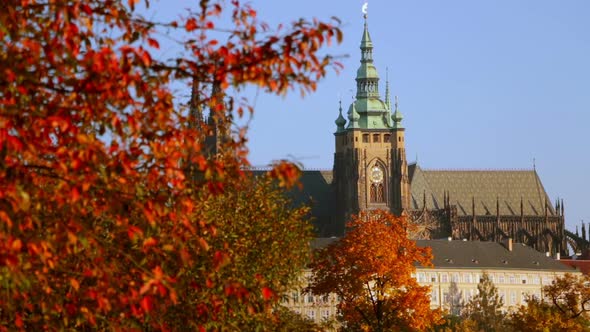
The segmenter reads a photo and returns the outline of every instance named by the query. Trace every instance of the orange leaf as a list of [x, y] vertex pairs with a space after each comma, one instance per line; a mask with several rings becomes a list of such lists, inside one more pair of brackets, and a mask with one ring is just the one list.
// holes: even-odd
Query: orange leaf
[[145, 239], [143, 243], [143, 249], [145, 250], [150, 247], [155, 246], [157, 244], [157, 240], [152, 237], [148, 237], [150, 238]]
[[19, 239], [17, 239], [12, 242], [11, 247], [13, 251], [17, 251], [17, 252], [21, 250], [22, 246], [22, 241]]
[[70, 284], [76, 291], [78, 290], [80, 286], [78, 281], [76, 279], [72, 278], [70, 280]]

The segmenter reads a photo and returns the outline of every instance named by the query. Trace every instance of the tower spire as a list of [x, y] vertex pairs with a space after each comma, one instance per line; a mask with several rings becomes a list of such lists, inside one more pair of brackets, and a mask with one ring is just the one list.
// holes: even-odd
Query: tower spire
[[366, 10], [367, 6], [367, 2], [363, 7], [364, 19], [364, 28], [360, 46], [361, 52], [361, 64], [358, 70], [356, 79], [357, 83], [357, 98], [379, 97], [378, 86], [379, 77], [378, 76], [377, 71], [373, 63], [373, 46], [369, 32], [368, 27]]
[[391, 112], [391, 100], [389, 83], [388, 74], [388, 67], [386, 67], [386, 86], [385, 97], [385, 101], [387, 108], [388, 111]]
[[203, 122], [203, 117], [202, 106], [200, 100], [199, 82], [194, 76], [192, 80], [191, 95], [189, 105], [189, 127], [194, 129], [199, 128]]

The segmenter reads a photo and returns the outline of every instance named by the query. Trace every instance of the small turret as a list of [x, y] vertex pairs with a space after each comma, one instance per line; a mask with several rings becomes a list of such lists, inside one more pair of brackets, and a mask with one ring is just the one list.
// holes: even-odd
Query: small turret
[[393, 124], [393, 128], [396, 129], [400, 129], [404, 127], [401, 124], [403, 117], [398, 107], [398, 98], [399, 97], [395, 96], [395, 111], [392, 116]]
[[348, 114], [349, 124], [347, 128], [359, 128], [358, 122], [360, 118], [360, 116], [357, 111], [356, 108], [356, 100], [355, 102], [354, 100], [349, 108]]
[[335, 121], [336, 126], [337, 124], [337, 128], [336, 133], [340, 133], [345, 131], [346, 120], [344, 118], [342, 114], [342, 103], [340, 99], [339, 106], [339, 115], [337, 119]]

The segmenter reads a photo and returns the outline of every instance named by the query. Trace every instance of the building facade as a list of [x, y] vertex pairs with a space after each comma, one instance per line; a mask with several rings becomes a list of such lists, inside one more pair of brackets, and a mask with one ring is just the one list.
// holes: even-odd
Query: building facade
[[[513, 243], [510, 238], [502, 243], [445, 239], [443, 240], [416, 240], [419, 247], [431, 247], [433, 255], [433, 267], [416, 266], [414, 276], [420, 285], [430, 287], [431, 309], [441, 308], [457, 315], [464, 306], [478, 292], [477, 287], [483, 275], [488, 274], [491, 280], [498, 289], [498, 293], [503, 300], [503, 310], [509, 311], [526, 302], [527, 296], [543, 297], [542, 287], [551, 284], [554, 279], [568, 273], [581, 275], [580, 271], [533, 249], [523, 243]], [[296, 312], [318, 323], [333, 321], [337, 315], [338, 297], [334, 294], [319, 296], [304, 292], [312, 271], [306, 270], [302, 275], [299, 289], [295, 289], [283, 299], [283, 305]], [[311, 244], [316, 249], [323, 247], [337, 240], [336, 238], [319, 238]]]

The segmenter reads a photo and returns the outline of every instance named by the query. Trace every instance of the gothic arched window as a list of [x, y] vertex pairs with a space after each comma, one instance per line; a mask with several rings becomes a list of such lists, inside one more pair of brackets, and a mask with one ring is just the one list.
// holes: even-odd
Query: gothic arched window
[[385, 203], [384, 175], [383, 170], [376, 164], [370, 171], [370, 203]]

